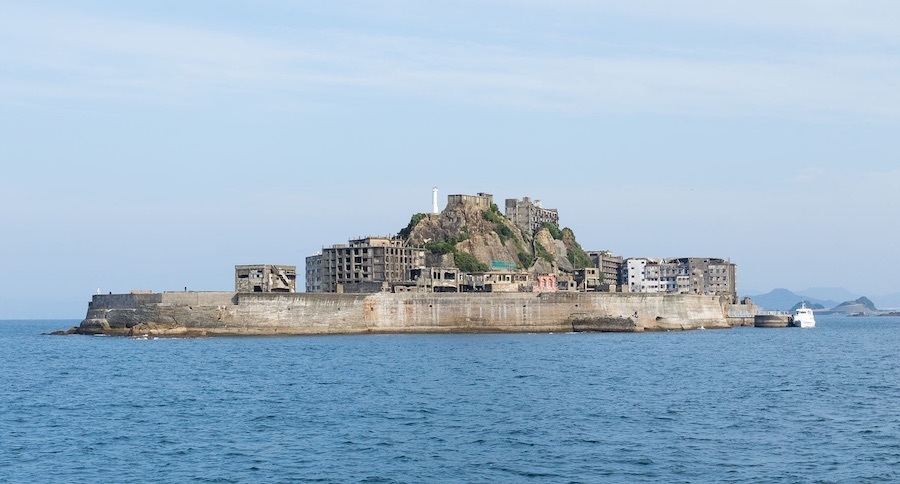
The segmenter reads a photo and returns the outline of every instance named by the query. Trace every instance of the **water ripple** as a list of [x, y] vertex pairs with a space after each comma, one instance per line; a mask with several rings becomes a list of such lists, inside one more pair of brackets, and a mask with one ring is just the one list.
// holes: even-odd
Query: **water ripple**
[[895, 482], [900, 478], [900, 368], [895, 349], [900, 346], [900, 321], [855, 319], [846, 321], [824, 319], [814, 331], [744, 329], [663, 334], [397, 335], [351, 337], [180, 339], [132, 340], [123, 338], [43, 337], [38, 333], [72, 325], [64, 321], [45, 329], [42, 322], [0, 322], [0, 360], [5, 372], [0, 402], [0, 482], [68, 481], [321, 482], [576, 482], [719, 481]]

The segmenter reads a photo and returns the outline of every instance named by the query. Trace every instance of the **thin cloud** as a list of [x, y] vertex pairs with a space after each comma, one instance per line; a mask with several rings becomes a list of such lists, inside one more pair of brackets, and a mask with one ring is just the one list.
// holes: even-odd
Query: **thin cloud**
[[77, 14], [48, 15], [25, 9], [0, 24], [2, 41], [22, 48], [0, 54], [7, 67], [0, 82], [7, 103], [40, 96], [103, 99], [129, 97], [186, 101], [236, 91], [264, 94], [273, 89], [301, 96], [306, 90], [370, 90], [392, 95], [412, 95], [482, 105], [497, 105], [519, 109], [587, 112], [696, 114], [705, 116], [852, 114], [892, 118], [900, 117], [900, 97], [894, 87], [900, 79], [900, 62], [894, 56], [871, 54], [861, 56], [783, 51], [732, 52], [738, 56], [728, 59], [725, 52], [660, 49], [638, 54], [606, 52], [589, 55], [537, 53], [515, 46], [407, 36], [388, 36], [359, 31], [322, 30], [285, 38], [268, 38], [237, 33]]

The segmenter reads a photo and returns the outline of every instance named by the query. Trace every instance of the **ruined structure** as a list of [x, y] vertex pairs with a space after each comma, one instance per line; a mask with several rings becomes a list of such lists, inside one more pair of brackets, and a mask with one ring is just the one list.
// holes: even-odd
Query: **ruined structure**
[[235, 292], [283, 292], [292, 293], [296, 292], [296, 266], [288, 265], [276, 265], [261, 264], [257, 265], [235, 265]]
[[483, 210], [489, 210], [493, 203], [493, 195], [480, 192], [475, 195], [468, 195], [460, 194], [448, 195], [447, 207], [450, 207], [454, 205], [458, 205], [471, 204]]
[[629, 292], [724, 295], [736, 302], [736, 266], [729, 261], [716, 258], [682, 258], [668, 259], [630, 258], [625, 261], [626, 272], [624, 282]]
[[542, 207], [540, 200], [531, 201], [530, 197], [524, 197], [521, 201], [517, 199], [505, 199], [505, 216], [514, 223], [528, 233], [533, 235], [546, 223], [554, 225], [558, 225], [559, 220], [558, 211], [555, 209], [546, 209]]
[[494, 270], [496, 271], [477, 272], [467, 273], [462, 275], [461, 291], [466, 292], [530, 292], [534, 284], [534, 280], [528, 272], [524, 271]]
[[410, 247], [401, 238], [371, 236], [352, 240], [345, 244], [336, 244], [329, 248], [323, 248], [321, 255], [307, 257], [307, 292], [377, 292], [390, 290], [391, 284], [409, 280], [410, 270], [425, 266], [425, 252], [423, 248]]
[[306, 279], [305, 277], [306, 292], [314, 293], [315, 292], [323, 292], [322, 282], [323, 280], [323, 275], [322, 268], [323, 258], [321, 252], [320, 253], [306, 257], [305, 263], [306, 265]]
[[449, 195], [447, 207], [439, 214], [415, 214], [401, 237], [363, 237], [322, 249], [322, 253], [306, 257], [306, 294], [296, 294], [296, 267], [281, 265], [235, 265], [235, 292], [163, 292], [138, 291], [130, 294], [94, 295], [81, 326], [71, 331], [83, 334], [194, 336], [199, 335], [229, 335], [476, 332], [631, 331], [718, 328], [747, 323], [757, 310], [750, 304], [735, 304], [735, 264], [716, 258], [623, 259], [606, 252], [585, 253], [569, 228], [558, 229], [558, 213], [528, 199], [506, 199], [507, 217], [500, 214], [490, 194]]
[[600, 268], [596, 267], [575, 270], [573, 274], [573, 278], [578, 291], [587, 292], [596, 292], [604, 290], [603, 284], [604, 278]]
[[601, 282], [601, 290], [605, 291], [614, 292], [621, 289], [622, 280], [624, 279], [624, 259], [620, 256], [615, 256], [609, 251], [588, 251], [586, 253], [593, 265], [601, 270], [602, 281]]
[[456, 267], [442, 266], [438, 267], [423, 267], [411, 269], [410, 274], [410, 279], [407, 281], [396, 283], [392, 285], [393, 292], [460, 292], [461, 273]]

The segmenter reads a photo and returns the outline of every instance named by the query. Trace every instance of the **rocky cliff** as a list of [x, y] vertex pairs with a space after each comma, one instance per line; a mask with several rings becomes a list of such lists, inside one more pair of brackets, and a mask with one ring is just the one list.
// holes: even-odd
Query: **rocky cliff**
[[408, 226], [399, 233], [408, 243], [425, 247], [435, 254], [453, 254], [456, 266], [462, 270], [471, 272], [487, 270], [491, 261], [502, 261], [511, 266], [541, 273], [571, 272], [575, 269], [590, 266], [590, 261], [575, 238], [574, 232], [569, 228], [560, 229], [553, 225], [547, 225], [534, 234], [522, 229], [504, 216], [494, 204], [488, 209], [475, 204], [458, 203], [449, 205], [439, 214], [417, 214], [412, 217]]

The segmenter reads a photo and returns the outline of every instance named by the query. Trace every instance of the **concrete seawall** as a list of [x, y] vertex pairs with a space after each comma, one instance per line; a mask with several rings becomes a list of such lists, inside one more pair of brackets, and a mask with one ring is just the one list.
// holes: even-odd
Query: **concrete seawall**
[[142, 335], [237, 335], [399, 333], [544, 332], [591, 331], [658, 331], [732, 327], [726, 318], [725, 303], [719, 296], [624, 293], [387, 293], [365, 294], [191, 292], [169, 292], [165, 293], [96, 295], [89, 304], [88, 313], [76, 332], [85, 334]]
[[782, 328], [789, 327], [792, 319], [790, 315], [784, 314], [765, 314], [755, 316], [754, 325], [755, 327], [770, 328]]

